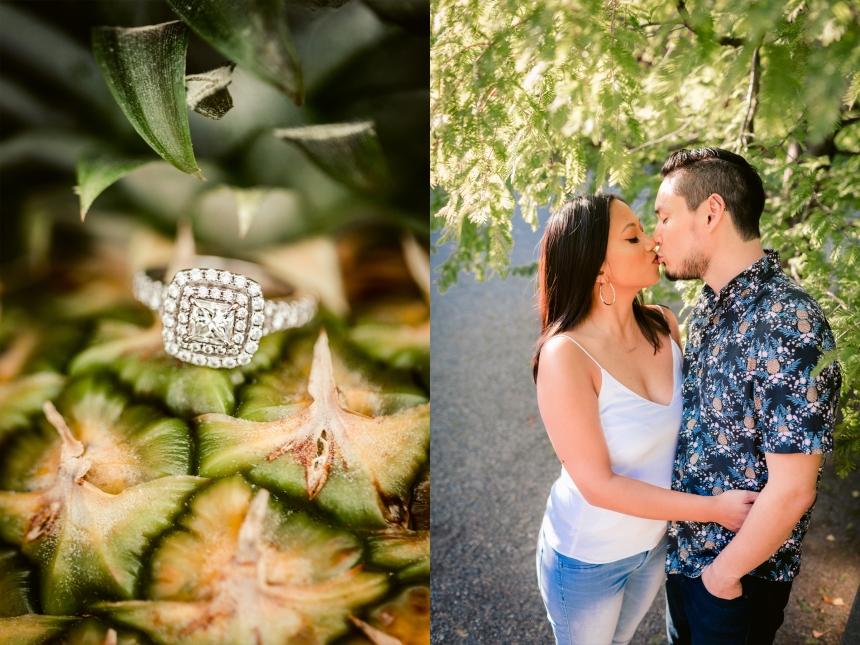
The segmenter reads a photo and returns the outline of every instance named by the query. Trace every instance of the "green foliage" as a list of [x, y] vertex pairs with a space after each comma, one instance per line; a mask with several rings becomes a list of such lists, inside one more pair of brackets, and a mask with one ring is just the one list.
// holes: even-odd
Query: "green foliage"
[[[261, 248], [366, 227], [427, 233], [426, 193], [422, 193], [427, 94], [426, 39], [412, 34], [414, 6], [374, 7], [354, 1], [322, 6], [266, 0], [242, 0], [169, 3], [165, 0], [126, 0], [122, 2], [77, 2], [55, 5], [21, 2], [0, 4], [0, 53], [5, 61], [0, 78], [2, 123], [0, 161], [8, 212], [0, 224], [0, 252], [7, 261], [42, 248], [27, 236], [36, 211], [50, 224], [86, 215], [90, 231], [101, 221], [133, 218], [171, 236], [178, 219], [193, 219], [196, 239], [215, 254], [257, 253]], [[275, 129], [313, 134], [312, 151], [276, 139]], [[335, 124], [335, 135], [344, 124], [368, 124], [352, 141], [312, 128]], [[81, 198], [73, 214], [71, 186], [76, 183]], [[336, 149], [346, 146], [354, 153], [348, 160], [339, 157]], [[209, 181], [202, 183], [192, 177], [198, 166]], [[243, 235], [236, 240], [237, 215]], [[155, 163], [137, 164], [150, 157]]]
[[[510, 271], [511, 225], [516, 203], [524, 219], [536, 228], [538, 207], [556, 208], [574, 191], [612, 190], [639, 207], [647, 230], [662, 163], [671, 152], [683, 147], [718, 146], [744, 154], [761, 172], [769, 196], [761, 224], [765, 246], [778, 249], [790, 275], [821, 303], [836, 336], [844, 376], [836, 454], [838, 472], [847, 473], [860, 455], [860, 219], [860, 4], [857, 0], [660, 3], [644, 1], [518, 3], [513, 0], [434, 0], [431, 6], [431, 178], [436, 206], [434, 226], [442, 231], [436, 246], [453, 243], [454, 250], [440, 268], [440, 291], [454, 283], [462, 270], [481, 276], [528, 272], [527, 267]], [[676, 286], [688, 308], [700, 290], [695, 282]], [[662, 282], [645, 299], [665, 302], [674, 293]]]

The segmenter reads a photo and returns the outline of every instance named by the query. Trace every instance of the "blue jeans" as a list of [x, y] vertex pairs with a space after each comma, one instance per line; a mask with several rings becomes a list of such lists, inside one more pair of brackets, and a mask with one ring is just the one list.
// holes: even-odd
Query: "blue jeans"
[[653, 549], [616, 561], [603, 564], [585, 563], [558, 553], [547, 544], [541, 531], [537, 548], [537, 568], [539, 587], [554, 633], [557, 645], [623, 645], [631, 640], [639, 623], [650, 607], [665, 578], [666, 537]]
[[681, 574], [668, 574], [666, 583], [667, 601], [666, 619], [669, 642], [673, 645], [766, 645], [772, 643], [784, 617], [784, 608], [788, 602], [792, 581], [769, 581], [747, 575], [740, 579], [744, 591], [740, 597], [728, 600], [713, 596], [705, 587], [700, 577], [689, 578]]

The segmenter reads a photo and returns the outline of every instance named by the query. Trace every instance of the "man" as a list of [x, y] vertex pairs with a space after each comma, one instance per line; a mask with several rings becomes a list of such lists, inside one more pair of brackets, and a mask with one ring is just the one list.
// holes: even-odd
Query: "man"
[[731, 488], [762, 491], [737, 535], [715, 523], [671, 522], [667, 563], [667, 626], [671, 644], [771, 644], [782, 621], [792, 582], [800, 569], [801, 547], [816, 496], [824, 454], [832, 450], [832, 434], [841, 380], [838, 363], [832, 362], [817, 376], [812, 376], [821, 355], [835, 347], [831, 330], [817, 303], [783, 273], [777, 252], [761, 247], [759, 223], [766, 196], [756, 170], [739, 155], [717, 148], [678, 151], [665, 162], [655, 208], [659, 220], [653, 236], [668, 279], [701, 279], [706, 283], [689, 320], [684, 362], [684, 412], [672, 483], [673, 490], [715, 496]]

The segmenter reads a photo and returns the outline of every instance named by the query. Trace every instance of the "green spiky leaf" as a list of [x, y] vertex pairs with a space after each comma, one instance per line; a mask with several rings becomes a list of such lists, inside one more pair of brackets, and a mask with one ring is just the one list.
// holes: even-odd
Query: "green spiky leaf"
[[94, 200], [107, 188], [130, 172], [156, 159], [119, 157], [115, 155], [104, 154], [102, 155], [81, 157], [77, 163], [77, 185], [74, 190], [79, 195], [81, 220], [84, 221], [86, 215]]
[[278, 129], [273, 132], [275, 136], [295, 144], [307, 154], [309, 158], [334, 179], [360, 192], [377, 193], [387, 190], [390, 186], [390, 177], [386, 161], [373, 122], [364, 122], [327, 124]]
[[158, 25], [135, 28], [101, 27], [93, 30], [93, 49], [103, 75], [115, 99], [141, 137], [164, 159], [180, 170], [202, 179], [202, 175], [194, 157], [185, 102], [185, 55], [190, 30], [181, 22], [175, 21]]

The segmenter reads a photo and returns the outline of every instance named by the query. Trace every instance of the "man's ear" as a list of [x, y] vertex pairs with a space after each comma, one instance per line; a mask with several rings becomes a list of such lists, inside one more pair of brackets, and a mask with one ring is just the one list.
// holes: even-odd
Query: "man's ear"
[[712, 228], [719, 224], [722, 219], [726, 215], [725, 200], [718, 194], [714, 193], [707, 198], [706, 203], [707, 224], [708, 228]]

